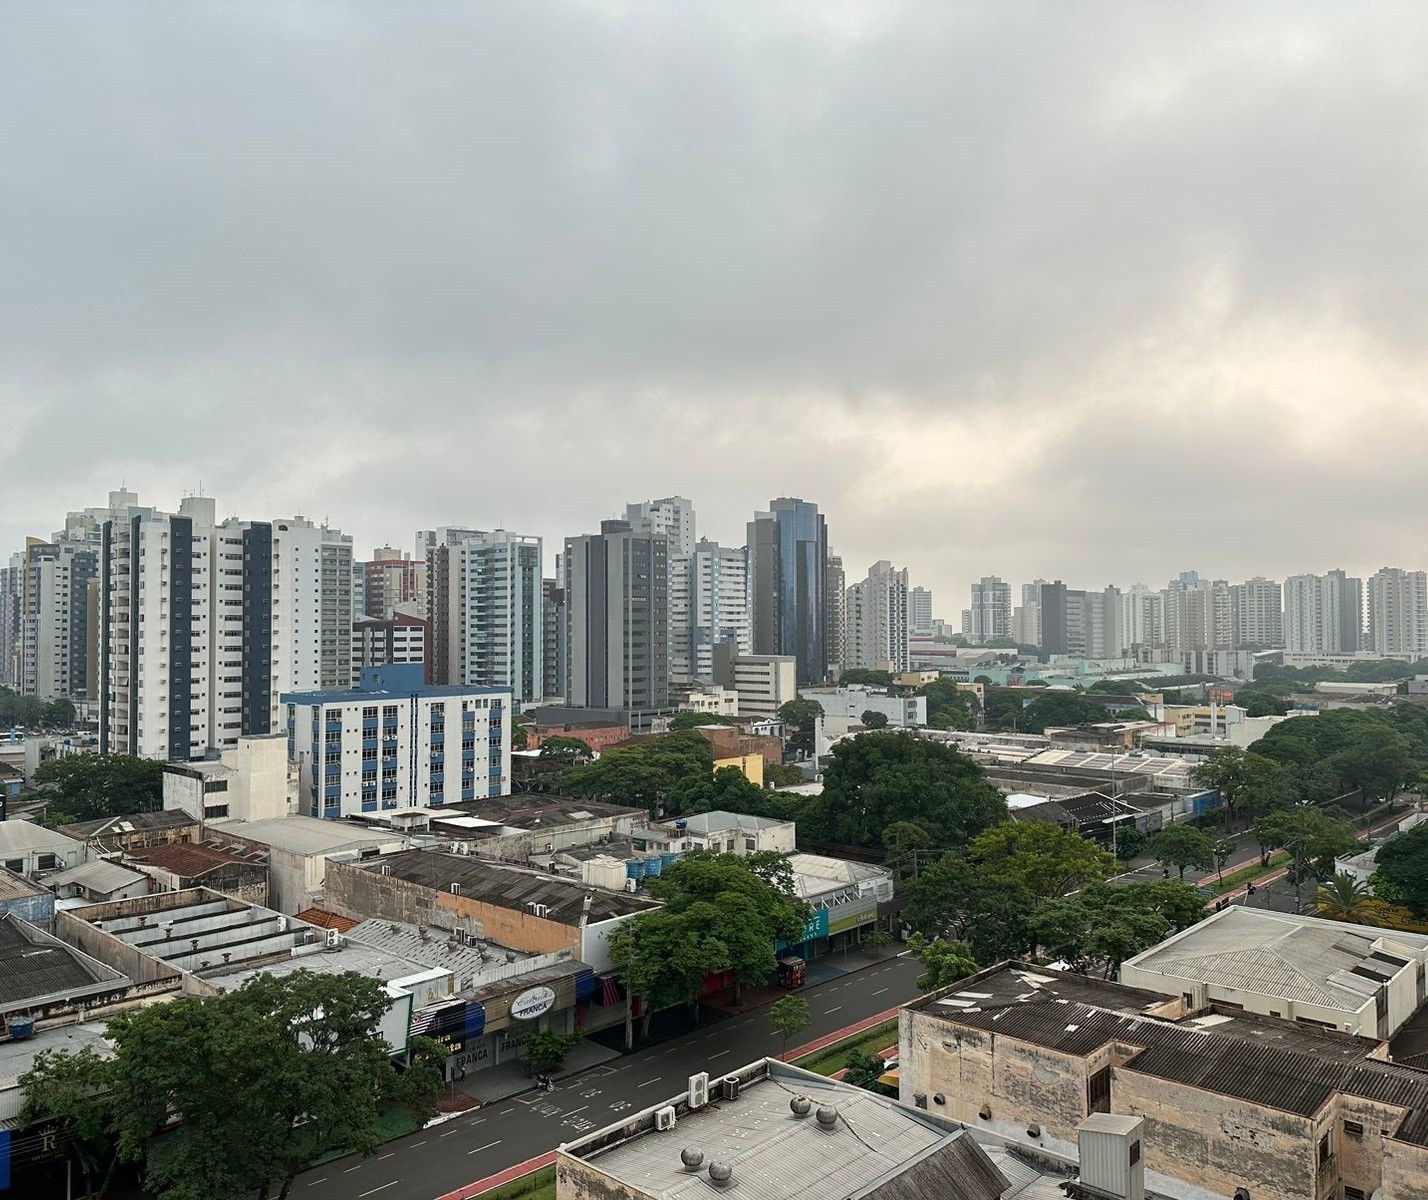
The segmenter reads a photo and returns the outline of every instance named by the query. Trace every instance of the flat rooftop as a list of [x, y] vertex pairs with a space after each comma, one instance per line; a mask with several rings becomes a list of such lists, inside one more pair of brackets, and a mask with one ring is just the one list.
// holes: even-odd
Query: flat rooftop
[[1373, 1001], [1382, 984], [1428, 950], [1428, 936], [1233, 905], [1127, 961], [1123, 968], [1203, 981], [1207, 984], [1354, 1013]]
[[452, 883], [459, 885], [463, 896], [508, 909], [525, 910], [530, 903], [546, 905], [548, 919], [569, 925], [578, 925], [587, 896], [593, 897], [588, 920], [593, 922], [650, 911], [661, 906], [656, 901], [634, 894], [593, 889], [566, 879], [497, 862], [428, 850], [412, 850], [384, 856], [379, 862], [356, 864], [362, 869], [375, 870], [380, 867], [385, 874], [436, 890], [450, 890]]
[[904, 1008], [968, 1028], [1085, 1058], [1111, 1043], [1138, 1048], [1119, 1068], [1303, 1116], [1313, 1116], [1337, 1093], [1356, 1095], [1401, 1107], [1405, 1114], [1391, 1137], [1428, 1146], [1428, 1073], [1368, 1057], [1380, 1043], [1291, 1022], [1210, 1009], [1178, 1019], [1156, 1014], [1177, 1011], [1179, 1001], [1163, 995], [1023, 963], [1006, 963], [912, 1002]]
[[402, 840], [403, 835], [387, 830], [375, 830], [363, 825], [342, 820], [326, 820], [300, 815], [254, 821], [230, 820], [211, 822], [206, 827], [210, 835], [222, 836], [226, 834], [304, 854], [320, 854], [355, 848], [388, 845]]
[[[709, 1164], [719, 1162], [731, 1168], [729, 1191], [763, 1200], [805, 1200], [808, 1196], [906, 1200], [938, 1195], [963, 1200], [999, 1197], [1012, 1185], [968, 1132], [955, 1124], [899, 1104], [888, 1098], [769, 1059], [735, 1072], [743, 1081], [737, 1098], [728, 1101], [719, 1096], [720, 1071], [710, 1081], [710, 1104], [690, 1111], [682, 1094], [661, 1103], [682, 1106], [673, 1130], [657, 1131], [651, 1107], [623, 1124], [566, 1145], [563, 1152], [627, 1186], [663, 1200], [683, 1200], [710, 1194]], [[688, 1149], [702, 1156], [699, 1168], [687, 1167], [681, 1155]], [[800, 1096], [810, 1101], [806, 1115], [796, 1115], [790, 1103]]]
[[172, 830], [199, 825], [199, 821], [184, 810], [176, 809], [137, 813], [62, 826], [62, 831], [68, 836], [82, 840], [99, 836], [112, 836], [145, 831]]
[[767, 829], [792, 824], [792, 822], [773, 818], [754, 816], [720, 810], [714, 810], [663, 823], [668, 828], [673, 828], [680, 824], [690, 833], [707, 833], [715, 831], [750, 829]]

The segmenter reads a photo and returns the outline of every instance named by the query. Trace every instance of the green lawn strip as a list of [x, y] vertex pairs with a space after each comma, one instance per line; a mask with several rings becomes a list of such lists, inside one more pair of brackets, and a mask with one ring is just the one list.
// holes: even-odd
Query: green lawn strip
[[1222, 882], [1215, 877], [1205, 877], [1198, 885], [1214, 891], [1218, 894], [1236, 889], [1263, 874], [1290, 863], [1292, 856], [1286, 852], [1277, 852], [1271, 856], [1268, 867], [1263, 866], [1257, 861], [1224, 875]]
[[554, 1200], [556, 1193], [555, 1166], [551, 1165], [538, 1170], [485, 1192], [479, 1193], [480, 1200]]
[[794, 1061], [796, 1065], [818, 1074], [829, 1076], [847, 1067], [847, 1058], [850, 1052], [876, 1053], [897, 1043], [898, 1024], [896, 1018]]

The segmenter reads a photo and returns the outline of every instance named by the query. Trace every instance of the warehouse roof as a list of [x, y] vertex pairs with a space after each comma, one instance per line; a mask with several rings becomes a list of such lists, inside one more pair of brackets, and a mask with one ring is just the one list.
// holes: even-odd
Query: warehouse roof
[[144, 879], [144, 875], [128, 868], [119, 863], [106, 860], [97, 860], [62, 871], [48, 877], [48, 882], [52, 887], [67, 886], [79, 886], [91, 891], [107, 894]]
[[592, 898], [588, 920], [594, 922], [656, 909], [659, 903], [634, 894], [593, 889], [563, 879], [506, 864], [428, 850], [412, 850], [389, 855], [359, 866], [437, 890], [450, 890], [455, 883], [463, 896], [508, 909], [528, 911], [533, 904], [545, 905], [547, 919], [569, 925], [578, 925], [588, 895]]
[[1156, 974], [1353, 1013], [1374, 1002], [1381, 984], [1428, 952], [1428, 936], [1233, 905], [1125, 962], [1123, 970]]
[[0, 1005], [10, 1007], [104, 984], [125, 985], [125, 977], [10, 914], [0, 916]]
[[62, 831], [68, 836], [80, 839], [144, 831], [175, 829], [199, 824], [197, 819], [180, 808], [147, 812], [141, 812], [66, 825]]
[[0, 853], [23, 852], [34, 850], [44, 851], [58, 847], [69, 847], [70, 839], [64, 834], [19, 817], [0, 821]]

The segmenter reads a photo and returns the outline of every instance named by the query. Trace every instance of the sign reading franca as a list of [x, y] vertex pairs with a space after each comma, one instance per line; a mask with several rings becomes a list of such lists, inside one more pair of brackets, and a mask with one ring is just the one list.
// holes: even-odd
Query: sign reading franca
[[529, 1020], [537, 1018], [551, 1009], [556, 1001], [556, 993], [551, 987], [539, 986], [527, 990], [516, 996], [510, 1006], [510, 1017], [515, 1020]]

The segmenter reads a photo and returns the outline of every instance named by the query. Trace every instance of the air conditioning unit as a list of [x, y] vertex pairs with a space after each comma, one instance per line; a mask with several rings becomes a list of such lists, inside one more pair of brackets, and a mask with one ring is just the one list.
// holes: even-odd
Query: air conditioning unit
[[339, 930], [335, 928], [328, 928], [326, 931], [326, 945], [330, 948], [339, 948], [342, 944], [342, 936]]
[[638, 881], [632, 878], [626, 878], [624, 890], [630, 893], [635, 893], [638, 889]]
[[462, 884], [453, 882], [449, 886], [450, 893], [454, 895], [460, 895], [462, 890]]
[[692, 1110], [704, 1107], [708, 1104], [709, 1096], [709, 1080], [707, 1072], [701, 1072], [689, 1077], [688, 1082], [688, 1106]]
[[741, 1085], [741, 1081], [738, 1075], [731, 1075], [723, 1078], [721, 1082], [721, 1089], [723, 1100], [732, 1101], [738, 1098]]
[[669, 1104], [656, 1110], [655, 1115], [655, 1125], [657, 1130], [664, 1131], [672, 1129], [676, 1122], [676, 1109]]

